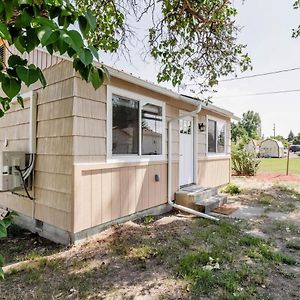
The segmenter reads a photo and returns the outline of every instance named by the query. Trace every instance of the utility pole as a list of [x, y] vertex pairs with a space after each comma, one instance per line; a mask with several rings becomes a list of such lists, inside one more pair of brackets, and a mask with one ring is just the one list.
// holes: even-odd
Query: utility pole
[[273, 127], [273, 135], [275, 139], [276, 136], [276, 126], [274, 122]]

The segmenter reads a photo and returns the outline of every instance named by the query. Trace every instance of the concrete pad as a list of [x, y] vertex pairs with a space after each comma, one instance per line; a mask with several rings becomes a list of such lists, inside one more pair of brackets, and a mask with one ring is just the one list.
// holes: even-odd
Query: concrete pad
[[260, 217], [264, 214], [264, 208], [260, 207], [255, 207], [243, 205], [238, 205], [238, 210], [228, 216], [231, 218], [246, 219], [250, 219]]

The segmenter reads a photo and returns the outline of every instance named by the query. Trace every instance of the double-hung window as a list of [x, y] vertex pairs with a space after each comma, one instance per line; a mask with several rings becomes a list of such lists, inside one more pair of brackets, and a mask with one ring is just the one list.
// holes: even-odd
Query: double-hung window
[[225, 121], [209, 117], [207, 119], [207, 148], [208, 154], [226, 154], [226, 123]]
[[108, 119], [112, 120], [108, 126], [110, 140], [108, 140], [108, 157], [113, 158], [135, 158], [145, 157], [152, 158], [160, 158], [164, 153], [165, 126], [164, 123], [164, 104], [158, 101], [125, 91], [120, 90], [112, 87], [109, 96], [112, 100], [107, 102], [110, 106]]

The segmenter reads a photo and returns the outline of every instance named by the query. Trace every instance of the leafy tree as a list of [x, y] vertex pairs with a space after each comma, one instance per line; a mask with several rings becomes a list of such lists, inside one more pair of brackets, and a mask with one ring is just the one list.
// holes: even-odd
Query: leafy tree
[[[61, 55], [66, 54], [73, 59], [73, 66], [79, 72], [83, 79], [93, 84], [94, 88], [99, 88], [104, 79], [104, 70], [95, 68], [92, 63], [94, 57], [98, 58], [98, 53], [95, 47], [91, 44], [85, 44], [84, 39], [88, 32], [96, 29], [96, 20], [90, 10], [80, 11], [67, 0], [0, 0], [0, 38], [4, 41], [8, 51], [10, 45], [14, 45], [21, 54], [26, 52], [29, 53], [39, 46], [46, 48], [49, 53], [59, 52]], [[8, 58], [7, 66], [1, 63], [0, 68], [0, 81], [3, 92], [6, 96], [0, 98], [1, 103], [3, 108], [0, 112], [1, 117], [9, 108], [11, 100], [18, 95], [22, 83], [29, 86], [39, 80], [45, 88], [46, 82], [41, 70], [33, 64], [29, 65], [27, 60], [18, 55], [14, 54]], [[79, 23], [81, 34], [73, 28]], [[19, 98], [20, 105], [23, 101]]]
[[278, 135], [274, 137], [269, 137], [272, 138], [273, 138], [283, 143], [284, 147], [288, 147], [289, 142], [288, 141], [288, 140], [283, 137], [284, 136]]
[[245, 143], [246, 141], [250, 139], [260, 139], [261, 121], [260, 114], [253, 111], [248, 111], [244, 113], [243, 112], [243, 116], [241, 120], [236, 124], [232, 124], [232, 141], [236, 143], [239, 139], [243, 139]]
[[[235, 71], [235, 66], [239, 65], [243, 71], [250, 67], [250, 59], [243, 51], [245, 46], [237, 42], [236, 37], [239, 30], [234, 21], [237, 12], [230, 1], [218, 0], [211, 1], [185, 0], [170, 1], [166, 0], [146, 0], [138, 2], [134, 0], [73, 0], [0, 0], [0, 38], [6, 41], [7, 45], [14, 45], [22, 53], [30, 53], [37, 47], [42, 46], [51, 54], [58, 51], [61, 55], [67, 55], [72, 58], [74, 67], [86, 81], [91, 82], [96, 89], [103, 83], [105, 72], [104, 68], [98, 70], [92, 65], [93, 57], [98, 58], [98, 49], [114, 53], [122, 46], [126, 47], [126, 38], [133, 36], [127, 20], [134, 15], [139, 20], [146, 14], [152, 13], [154, 23], [149, 29], [149, 54], [161, 64], [161, 69], [158, 75], [158, 81], [170, 81], [175, 85], [179, 84], [186, 74], [190, 79], [203, 78], [199, 83], [199, 87], [203, 93], [208, 87], [217, 84], [218, 76], [224, 76]], [[1, 65], [0, 76], [0, 81], [2, 89], [6, 96], [0, 99], [3, 108], [0, 112], [1, 116], [8, 110], [12, 98], [18, 95], [22, 82], [29, 86], [39, 80], [45, 86], [46, 82], [41, 70], [16, 54], [9, 58], [8, 65]], [[158, 11], [159, 18], [154, 17], [154, 11]], [[81, 34], [75, 28], [79, 27]]]
[[290, 142], [292, 142], [294, 138], [294, 133], [291, 131], [290, 130], [287, 140]]
[[240, 123], [232, 123], [231, 126], [231, 138], [234, 143], [235, 143], [239, 140], [242, 139], [246, 142], [248, 142], [249, 138], [248, 134], [244, 127], [242, 127]]
[[242, 120], [240, 122], [241, 126], [246, 130], [250, 138], [256, 138], [256, 139], [260, 137], [261, 121], [261, 119], [259, 113], [252, 111], [247, 111], [247, 112], [243, 114]]
[[293, 145], [300, 145], [300, 133], [297, 133], [299, 134], [295, 136], [293, 140]]

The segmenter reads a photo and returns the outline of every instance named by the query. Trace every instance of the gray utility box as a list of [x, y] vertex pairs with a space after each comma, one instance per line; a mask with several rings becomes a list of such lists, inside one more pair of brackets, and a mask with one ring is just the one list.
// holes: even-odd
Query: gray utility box
[[11, 191], [20, 188], [22, 185], [22, 179], [18, 170], [19, 167], [21, 170], [25, 168], [25, 156], [26, 158], [25, 152], [23, 152], [1, 151], [3, 152], [0, 152], [0, 191]]

